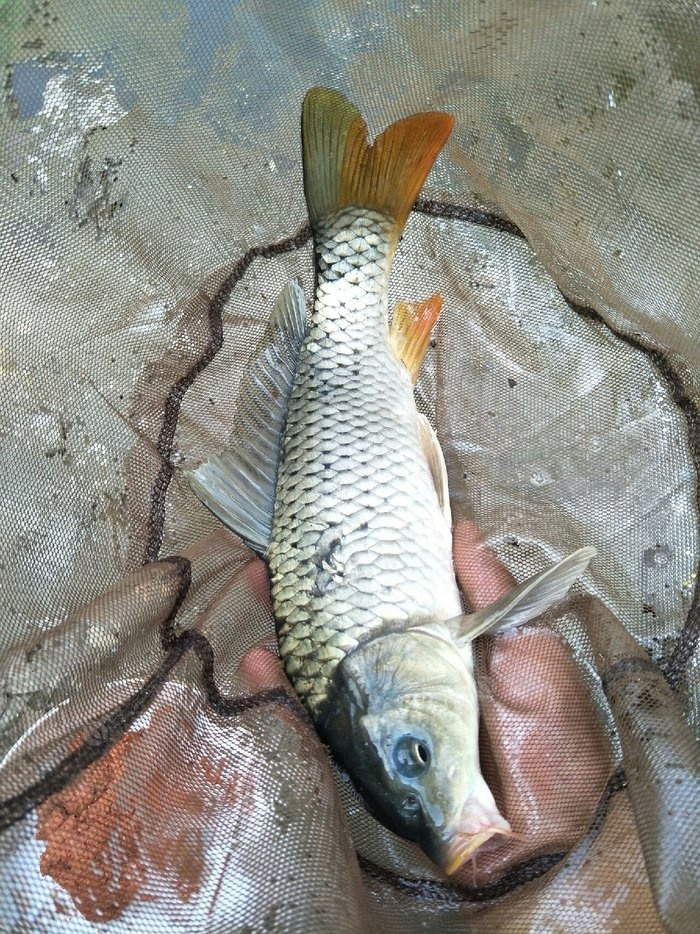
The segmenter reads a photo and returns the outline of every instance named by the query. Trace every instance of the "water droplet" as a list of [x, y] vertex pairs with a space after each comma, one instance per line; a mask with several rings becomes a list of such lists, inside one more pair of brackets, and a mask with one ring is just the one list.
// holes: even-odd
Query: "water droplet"
[[553, 477], [545, 468], [538, 468], [530, 475], [530, 482], [533, 486], [540, 487], [548, 485], [553, 482]]
[[672, 551], [668, 546], [657, 544], [654, 547], [646, 549], [643, 554], [643, 562], [645, 566], [650, 567], [662, 568], [668, 566], [673, 555]]

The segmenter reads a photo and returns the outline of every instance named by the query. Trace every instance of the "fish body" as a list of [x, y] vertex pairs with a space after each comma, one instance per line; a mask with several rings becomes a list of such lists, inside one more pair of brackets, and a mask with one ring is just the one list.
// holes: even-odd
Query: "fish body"
[[390, 326], [387, 293], [391, 264], [404, 223], [430, 169], [452, 128], [451, 116], [421, 113], [392, 125], [370, 146], [360, 113], [337, 92], [317, 87], [304, 101], [302, 124], [305, 193], [314, 236], [317, 288], [309, 322], [300, 288], [288, 285], [272, 313], [270, 341], [243, 381], [240, 445], [201, 466], [190, 479], [196, 493], [215, 514], [268, 560], [280, 655], [290, 680], [323, 737], [359, 787], [370, 809], [391, 829], [416, 842], [449, 874], [494, 833], [511, 833], [479, 771], [478, 708], [471, 643], [478, 634], [523, 623], [563, 597], [595, 552], [585, 548], [524, 584], [488, 609], [464, 617], [453, 568], [450, 512], [445, 465], [436, 435], [414, 404], [413, 385], [441, 301], [436, 298], [418, 306], [398, 305]]
[[462, 613], [453, 567], [451, 530], [426, 460], [410, 375], [389, 342], [387, 291], [396, 227], [374, 211], [353, 207], [326, 219], [316, 227], [317, 288], [309, 331], [301, 350], [296, 378], [289, 403], [268, 557], [274, 614], [278, 624], [280, 653], [294, 688], [315, 717], [326, 697], [336, 665], [363, 640], [387, 627], [396, 628], [425, 619], [446, 620]]

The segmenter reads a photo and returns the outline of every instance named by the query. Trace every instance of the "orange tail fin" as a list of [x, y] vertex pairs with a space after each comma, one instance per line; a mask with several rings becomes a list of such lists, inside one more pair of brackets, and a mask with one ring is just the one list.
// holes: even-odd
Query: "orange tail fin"
[[314, 88], [307, 93], [302, 110], [302, 133], [305, 193], [312, 224], [346, 207], [362, 207], [376, 211], [394, 220], [398, 236], [436, 158], [452, 130], [454, 117], [438, 112], [418, 114], [394, 123], [378, 137], [372, 145], [368, 143], [366, 126], [356, 108], [339, 92], [324, 88]]

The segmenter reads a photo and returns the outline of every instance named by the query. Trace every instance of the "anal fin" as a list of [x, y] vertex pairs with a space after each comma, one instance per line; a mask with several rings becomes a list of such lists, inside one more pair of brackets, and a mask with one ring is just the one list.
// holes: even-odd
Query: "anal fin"
[[389, 333], [390, 343], [397, 356], [404, 364], [408, 370], [412, 380], [415, 384], [430, 341], [431, 332], [441, 312], [443, 301], [438, 293], [420, 302], [399, 301], [395, 307]]
[[299, 352], [307, 331], [305, 302], [301, 287], [291, 281], [282, 292], [273, 310], [270, 321], [271, 338], [254, 361], [241, 381], [239, 422], [237, 428], [238, 443], [189, 473], [189, 483], [200, 501], [232, 531], [259, 553], [265, 552], [271, 534], [281, 442], [286, 420], [287, 405], [295, 377]]

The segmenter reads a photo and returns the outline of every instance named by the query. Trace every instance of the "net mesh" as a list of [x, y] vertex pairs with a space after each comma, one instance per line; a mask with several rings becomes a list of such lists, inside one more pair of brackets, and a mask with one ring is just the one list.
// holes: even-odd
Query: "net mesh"
[[[128, 931], [695, 931], [700, 840], [697, 469], [700, 460], [698, 303], [698, 19], [693, 2], [586, 0], [348, 4], [235, 0], [96, 0], [0, 0], [0, 52], [7, 74], [0, 111], [3, 342], [0, 348], [1, 679], [0, 930], [24, 932], [108, 929]], [[373, 134], [401, 116], [431, 108], [454, 113], [457, 126], [405, 228], [392, 279], [392, 301], [442, 293], [445, 306], [417, 388], [418, 404], [435, 425], [448, 462], [455, 520], [455, 561], [465, 601], [476, 608], [581, 544], [598, 547], [585, 587], [561, 611], [511, 636], [482, 640], [478, 648], [483, 772], [520, 839], [497, 842], [448, 881], [414, 846], [388, 833], [368, 815], [346, 776], [334, 767], [280, 673], [264, 565], [196, 502], [182, 473], [235, 440], [240, 380], [262, 340], [273, 301], [292, 276], [312, 295], [312, 257], [301, 182], [299, 111], [305, 90], [319, 83], [337, 87], [359, 106]]]

